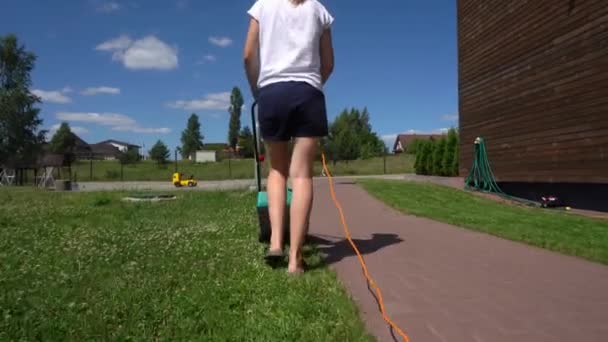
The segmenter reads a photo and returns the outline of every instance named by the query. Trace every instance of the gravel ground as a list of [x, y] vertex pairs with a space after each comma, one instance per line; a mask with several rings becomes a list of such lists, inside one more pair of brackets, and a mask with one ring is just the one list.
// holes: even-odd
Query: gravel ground
[[[147, 190], [154, 191], [167, 191], [177, 189], [169, 182], [162, 182], [146, 181], [138, 182], [134, 181], [132, 182], [81, 182], [77, 184], [73, 190], [82, 191], [102, 191], [125, 190], [132, 190], [143, 191]], [[193, 188], [181, 188], [178, 190], [191, 191], [204, 191], [229, 190], [254, 189], [256, 185], [254, 179], [246, 179], [244, 180], [205, 181], [199, 181], [198, 186]], [[351, 179], [371, 178], [388, 179], [404, 179], [405, 175], [378, 175], [376, 176], [363, 176], [341, 177], [335, 177], [335, 181], [347, 181]], [[320, 177], [317, 179], [324, 179], [324, 177]]]

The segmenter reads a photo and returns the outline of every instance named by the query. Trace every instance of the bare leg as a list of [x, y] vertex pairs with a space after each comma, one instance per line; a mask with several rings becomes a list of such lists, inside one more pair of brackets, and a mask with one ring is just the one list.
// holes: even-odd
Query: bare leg
[[288, 272], [295, 272], [302, 271], [302, 249], [307, 233], [309, 218], [312, 206], [313, 194], [313, 186], [312, 182], [313, 166], [317, 144], [317, 138], [297, 138], [294, 146], [291, 164], [289, 171], [292, 183], [293, 191], [293, 196], [290, 211], [290, 239], [290, 250]]
[[269, 213], [271, 228], [270, 251], [278, 251], [282, 250], [284, 243], [284, 220], [286, 201], [286, 184], [289, 168], [289, 154], [287, 142], [271, 142], [266, 144], [269, 154], [271, 167], [269, 172], [267, 188], [268, 197]]

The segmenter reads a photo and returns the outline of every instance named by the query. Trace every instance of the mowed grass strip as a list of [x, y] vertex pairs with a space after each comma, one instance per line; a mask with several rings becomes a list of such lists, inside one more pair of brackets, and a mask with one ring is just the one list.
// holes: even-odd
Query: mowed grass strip
[[[263, 246], [258, 243], [254, 194], [239, 192], [181, 192], [175, 201], [154, 203], [127, 203], [120, 200], [126, 193], [58, 193], [21, 189], [0, 189], [0, 340], [52, 340], [61, 341], [102, 340], [299, 341], [369, 341], [356, 309], [332, 272], [322, 266], [299, 278], [288, 277], [284, 269], [272, 270], [262, 262]], [[321, 261], [314, 250], [308, 261], [313, 266]]]
[[358, 182], [371, 194], [389, 205], [405, 213], [428, 218], [494, 235], [500, 237], [583, 258], [601, 263], [608, 264], [608, 221], [584, 217], [564, 212], [505, 204], [452, 188], [432, 184], [397, 181], [371, 180], [362, 180]]
[[[162, 165], [158, 165], [152, 161], [143, 161], [136, 164], [124, 165], [121, 172], [121, 165], [116, 161], [97, 160], [92, 162], [92, 167], [90, 161], [78, 161], [72, 165], [72, 176], [81, 182], [92, 181], [170, 181], [176, 165], [172, 162]], [[387, 156], [385, 164], [385, 158], [373, 158], [362, 160], [329, 162], [334, 175], [372, 175], [409, 173], [413, 172], [414, 156], [406, 154]], [[204, 180], [250, 179], [254, 177], [255, 165], [253, 159], [236, 159], [217, 162], [197, 163], [186, 161], [179, 161], [177, 167], [178, 171], [188, 176], [192, 175], [198, 179]], [[321, 162], [316, 162], [314, 169], [317, 176], [321, 174], [322, 167]], [[262, 170], [263, 176], [267, 174], [269, 165], [267, 160], [263, 165]], [[68, 169], [64, 168], [62, 175], [54, 174], [58, 177], [64, 178], [68, 177]], [[34, 174], [30, 172], [28, 179], [33, 179]]]

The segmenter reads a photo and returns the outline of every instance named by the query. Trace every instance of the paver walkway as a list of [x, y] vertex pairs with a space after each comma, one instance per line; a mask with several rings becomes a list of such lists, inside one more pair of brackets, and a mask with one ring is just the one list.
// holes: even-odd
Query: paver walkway
[[[377, 201], [356, 185], [340, 180], [336, 187], [337, 195], [344, 209], [352, 235], [364, 256], [373, 277], [381, 289], [389, 316], [405, 330], [412, 342], [457, 341], [476, 342], [483, 341], [500, 342], [587, 341], [608, 341], [608, 267], [426, 219], [403, 215]], [[338, 214], [331, 200], [326, 180], [316, 180], [315, 185], [315, 201], [311, 224], [311, 233], [330, 263], [359, 306], [369, 331], [381, 341], [400, 341], [399, 337], [393, 338], [364, 279], [356, 256], [343, 236]]]

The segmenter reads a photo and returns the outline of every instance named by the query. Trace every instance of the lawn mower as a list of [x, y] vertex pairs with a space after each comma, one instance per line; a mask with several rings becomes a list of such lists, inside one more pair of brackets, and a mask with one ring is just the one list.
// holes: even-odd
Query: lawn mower
[[190, 176], [190, 178], [186, 179], [182, 173], [175, 172], [177, 173], [174, 173], [172, 178], [172, 182], [175, 187], [196, 187], [197, 185], [197, 180], [195, 180], [193, 175]]
[[[261, 165], [265, 160], [264, 155], [260, 153], [260, 142], [257, 133], [257, 123], [255, 111], [258, 102], [253, 102], [251, 109], [251, 113], [253, 137], [254, 156], [256, 171], [257, 201], [257, 206], [258, 219], [260, 227], [259, 236], [259, 242], [264, 243], [270, 243], [271, 230], [268, 207], [268, 193], [263, 189], [262, 184]], [[289, 210], [291, 201], [292, 193], [291, 189], [287, 186], [286, 191], [286, 199], [284, 233], [284, 241], [288, 242], [290, 237], [289, 220]]]

